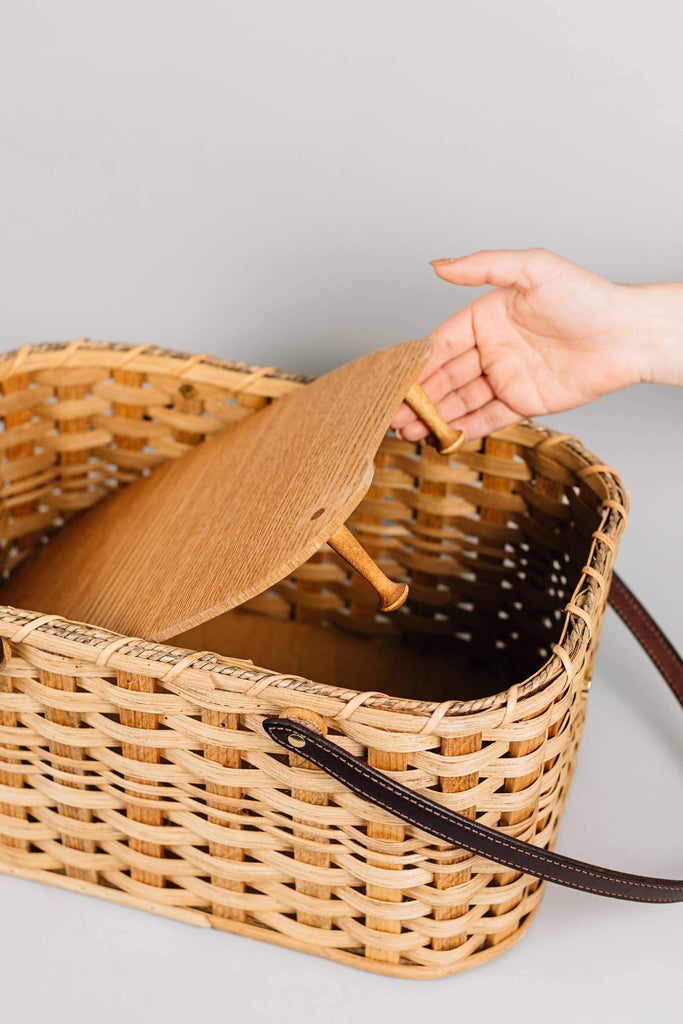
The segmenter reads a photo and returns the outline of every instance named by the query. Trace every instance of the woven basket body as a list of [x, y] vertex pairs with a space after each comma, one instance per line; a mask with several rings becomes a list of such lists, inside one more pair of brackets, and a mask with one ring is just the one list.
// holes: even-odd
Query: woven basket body
[[[572, 438], [523, 423], [443, 459], [429, 447], [387, 437], [377, 456], [374, 483], [348, 524], [391, 577], [411, 583], [409, 603], [392, 617], [377, 614], [374, 594], [327, 545], [282, 583], [235, 611], [166, 644], [154, 644], [32, 611], [0, 606], [0, 633], [6, 653], [0, 676], [0, 870], [206, 926], [210, 925], [396, 976], [437, 977], [475, 965], [504, 950], [520, 935], [539, 904], [543, 886], [535, 880], [444, 845], [359, 798], [294, 754], [288, 756], [262, 732], [262, 719], [296, 707], [321, 714], [337, 742], [415, 790], [507, 834], [551, 848], [570, 782], [584, 719], [586, 695], [627, 500], [618, 478]], [[0, 359], [2, 559], [9, 571], [65, 521], [131, 480], [308, 381], [302, 377], [163, 350], [82, 342], [25, 348]]]

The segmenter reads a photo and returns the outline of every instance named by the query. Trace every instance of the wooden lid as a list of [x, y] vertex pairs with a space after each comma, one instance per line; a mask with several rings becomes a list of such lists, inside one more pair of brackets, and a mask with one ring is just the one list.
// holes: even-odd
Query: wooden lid
[[396, 345], [353, 361], [294, 391], [125, 488], [67, 524], [52, 540], [18, 568], [0, 593], [2, 603], [98, 625], [114, 631], [151, 640], [163, 640], [229, 610], [270, 587], [308, 559], [345, 522], [372, 483], [374, 456], [395, 412], [429, 357], [432, 345], [426, 340]]

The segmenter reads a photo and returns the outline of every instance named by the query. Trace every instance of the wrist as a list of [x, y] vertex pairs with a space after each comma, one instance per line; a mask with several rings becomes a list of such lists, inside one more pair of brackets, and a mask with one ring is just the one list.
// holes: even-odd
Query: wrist
[[675, 282], [652, 284], [634, 284], [620, 285], [625, 291], [625, 340], [632, 353], [635, 378], [634, 382], [683, 385], [683, 284]]

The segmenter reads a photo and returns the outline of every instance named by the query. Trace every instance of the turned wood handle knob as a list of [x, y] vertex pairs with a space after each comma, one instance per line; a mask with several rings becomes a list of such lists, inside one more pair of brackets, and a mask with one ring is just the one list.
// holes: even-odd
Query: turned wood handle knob
[[438, 440], [440, 455], [451, 455], [461, 447], [465, 438], [463, 431], [454, 429], [448, 425], [439, 412], [420, 384], [414, 383], [406, 395], [405, 400], [422, 421], [429, 427]]
[[389, 579], [365, 550], [355, 536], [350, 532], [346, 526], [341, 526], [328, 540], [329, 545], [365, 579], [371, 584], [378, 594], [379, 598], [379, 610], [389, 612], [398, 609], [405, 601], [408, 595], [409, 589], [408, 584], [396, 582]]

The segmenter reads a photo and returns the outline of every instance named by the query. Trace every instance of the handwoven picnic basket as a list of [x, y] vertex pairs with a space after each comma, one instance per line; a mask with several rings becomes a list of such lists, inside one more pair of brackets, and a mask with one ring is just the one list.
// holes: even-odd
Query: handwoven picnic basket
[[[483, 962], [508, 948], [525, 930], [541, 900], [543, 882], [438, 842], [356, 795], [293, 752], [288, 756], [260, 727], [264, 719], [295, 710], [320, 715], [336, 742], [418, 793], [507, 834], [552, 849], [574, 766], [615, 551], [626, 520], [627, 499], [619, 479], [573, 438], [525, 422], [441, 458], [431, 446], [387, 436], [376, 457], [374, 482], [348, 524], [387, 573], [410, 584], [408, 604], [392, 616], [378, 614], [371, 590], [327, 545], [290, 576], [227, 617], [167, 644], [152, 643], [32, 610], [0, 606], [3, 663], [0, 674], [0, 870], [194, 923], [232, 931], [389, 975], [419, 978], [443, 976]], [[309, 381], [308, 377], [149, 347], [81, 341], [30, 346], [0, 357], [2, 567], [9, 572], [69, 518], [162, 463]]]

